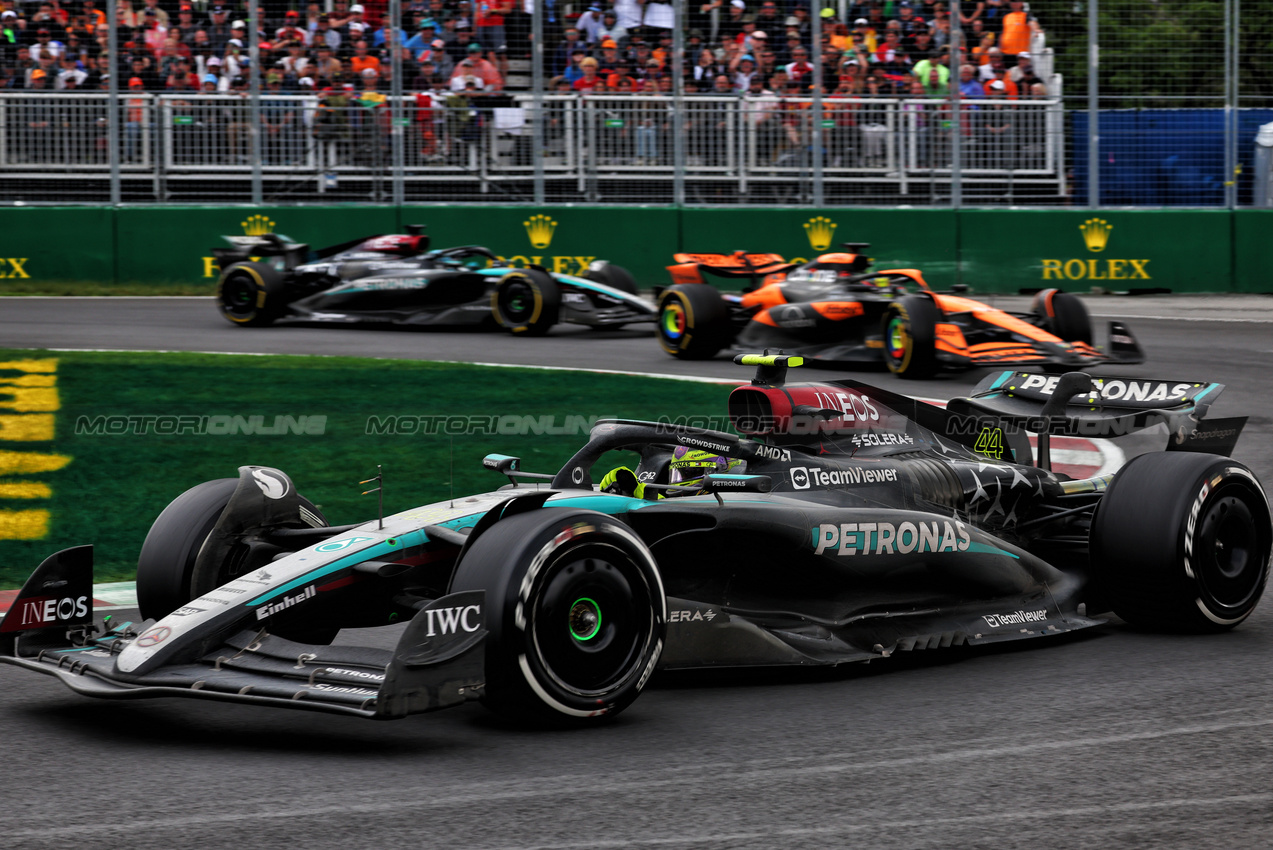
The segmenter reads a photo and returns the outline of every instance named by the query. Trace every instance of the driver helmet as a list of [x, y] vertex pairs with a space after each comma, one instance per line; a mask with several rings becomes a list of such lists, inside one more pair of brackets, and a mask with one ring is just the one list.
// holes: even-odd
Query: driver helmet
[[745, 460], [730, 458], [704, 450], [696, 449], [684, 446], [676, 446], [670, 464], [669, 484], [681, 487], [700, 487], [705, 475], [713, 473], [742, 473], [745, 469]]

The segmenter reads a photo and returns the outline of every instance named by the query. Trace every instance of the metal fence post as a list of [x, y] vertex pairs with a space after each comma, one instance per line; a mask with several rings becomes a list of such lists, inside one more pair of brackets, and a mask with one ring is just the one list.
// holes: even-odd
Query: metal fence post
[[546, 53], [543, 42], [543, 30], [544, 0], [535, 0], [532, 10], [532, 63], [533, 112], [532, 141], [534, 173], [533, 182], [533, 196], [535, 205], [544, 205], [546, 198], [544, 163], [545, 145], [544, 110], [544, 64]]
[[674, 0], [674, 19], [672, 61], [673, 87], [672, 122], [673, 132], [673, 203], [677, 208], [685, 205], [685, 170], [686, 166], [685, 133], [681, 130], [685, 126], [683, 81], [684, 73], [684, 32], [683, 28], [684, 12], [684, 0]]
[[1238, 40], [1235, 32], [1240, 19], [1237, 14], [1238, 0], [1225, 0], [1224, 17], [1225, 47], [1224, 138], [1225, 207], [1233, 210], [1237, 205], [1237, 156], [1238, 80]]
[[822, 90], [823, 72], [821, 41], [822, 26], [821, 3], [815, 1], [812, 5], [812, 17], [811, 35], [813, 58], [813, 97], [811, 108], [813, 172], [812, 179], [812, 203], [815, 208], [824, 207], [823, 164]]
[[120, 64], [118, 53], [118, 4], [107, 2], [107, 11], [109, 31], [108, 37], [109, 69], [108, 122], [108, 153], [110, 173], [110, 202], [114, 207], [122, 203], [122, 194], [120, 164], [119, 87]]
[[252, 204], [259, 206], [263, 203], [262, 170], [262, 133], [260, 103], [260, 86], [261, 82], [260, 69], [259, 28], [259, 3], [252, 2], [249, 9], [249, 49], [250, 63], [249, 70], [251, 117], [250, 127], [251, 193]]
[[1100, 207], [1099, 142], [1099, 0], [1090, 0], [1089, 23], [1089, 49], [1088, 120], [1088, 206], [1092, 208]]
[[949, 94], [951, 114], [953, 118], [951, 130], [951, 207], [956, 210], [962, 206], [962, 152], [961, 71], [963, 63], [960, 53], [962, 30], [960, 19], [960, 0], [952, 0], [949, 13], [951, 25]]
[[392, 203], [400, 208], [405, 202], [405, 186], [404, 179], [406, 126], [411, 125], [403, 101], [404, 96], [402, 54], [403, 38], [401, 0], [390, 0], [388, 12], [390, 21], [386, 29], [386, 42], [391, 48], [390, 66], [392, 75], [390, 98], [390, 134], [392, 167], [391, 184]]

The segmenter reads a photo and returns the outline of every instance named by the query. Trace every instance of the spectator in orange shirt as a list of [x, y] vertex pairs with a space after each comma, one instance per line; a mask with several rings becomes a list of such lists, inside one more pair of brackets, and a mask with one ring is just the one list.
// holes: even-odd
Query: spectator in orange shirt
[[636, 80], [630, 75], [626, 61], [620, 60], [616, 64], [612, 73], [609, 74], [606, 80], [606, 85], [610, 90], [631, 91], [635, 89]]
[[360, 78], [363, 71], [368, 68], [375, 70], [378, 75], [381, 68], [381, 63], [378, 57], [369, 53], [367, 44], [365, 40], [359, 40], [354, 43], [354, 53], [349, 59], [352, 72]]
[[1002, 34], [1000, 38], [1000, 47], [1004, 55], [1006, 64], [1010, 67], [1015, 66], [1018, 54], [1028, 52], [1032, 34], [1041, 30], [1037, 21], [1030, 13], [1024, 11], [1023, 0], [1011, 0], [1009, 12], [1002, 18]]

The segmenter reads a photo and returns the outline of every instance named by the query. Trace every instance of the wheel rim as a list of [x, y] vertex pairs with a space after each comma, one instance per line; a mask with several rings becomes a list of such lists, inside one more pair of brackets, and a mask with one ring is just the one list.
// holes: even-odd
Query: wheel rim
[[686, 314], [684, 308], [678, 303], [673, 302], [665, 305], [660, 322], [660, 331], [669, 342], [679, 342], [686, 332]]
[[535, 312], [536, 294], [532, 285], [525, 278], [515, 278], [505, 282], [500, 288], [499, 300], [501, 311], [506, 319], [512, 323], [519, 324], [531, 321]]
[[551, 567], [533, 607], [529, 631], [532, 638], [534, 662], [559, 689], [577, 696], [597, 698], [627, 680], [634, 672], [650, 640], [654, 624], [648, 588], [635, 564], [618, 548], [603, 544], [588, 544], [562, 554]]
[[595, 601], [586, 597], [581, 597], [572, 605], [569, 615], [569, 625], [572, 638], [578, 641], [585, 642], [591, 640], [599, 634], [601, 628], [602, 618], [600, 607]]
[[221, 299], [223, 307], [227, 313], [236, 318], [249, 318], [255, 314], [258, 295], [258, 288], [250, 276], [242, 274], [235, 274], [228, 277], [222, 286]]
[[1250, 506], [1239, 495], [1231, 494], [1218, 494], [1210, 501], [1195, 533], [1193, 568], [1206, 596], [1224, 609], [1237, 609], [1243, 607], [1258, 589], [1263, 566], [1264, 547]]
[[895, 315], [890, 321], [885, 336], [885, 342], [886, 352], [891, 362], [898, 365], [905, 359], [909, 345], [909, 335], [905, 319], [899, 315]]

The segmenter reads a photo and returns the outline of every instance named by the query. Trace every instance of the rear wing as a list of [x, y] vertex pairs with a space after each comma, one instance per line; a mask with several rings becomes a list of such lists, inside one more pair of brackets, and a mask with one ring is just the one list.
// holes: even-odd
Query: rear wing
[[702, 272], [722, 277], [742, 277], [756, 280], [774, 274], [784, 274], [797, 267], [797, 263], [788, 262], [779, 254], [748, 254], [740, 251], [732, 254], [700, 254], [680, 253], [674, 254], [675, 264], [667, 267], [674, 283], [703, 283]]
[[211, 252], [218, 266], [223, 269], [236, 262], [246, 261], [255, 257], [282, 257], [286, 267], [290, 268], [300, 264], [308, 258], [310, 248], [308, 244], [295, 242], [289, 237], [273, 233], [268, 233], [255, 236], [230, 235], [221, 237], [233, 247], [226, 248], [213, 248]]
[[1207, 452], [1230, 455], [1245, 424], [1246, 416], [1202, 423], [1209, 409], [1225, 387], [1215, 382], [1169, 381], [1124, 377], [1091, 377], [1083, 373], [1068, 373], [1064, 376], [1010, 371], [984, 377], [970, 397], [952, 399], [946, 409], [954, 416], [953, 424], [975, 427], [979, 421], [990, 419], [1006, 431], [1091, 437], [1115, 437], [1165, 424], [1170, 435], [1167, 450]]

